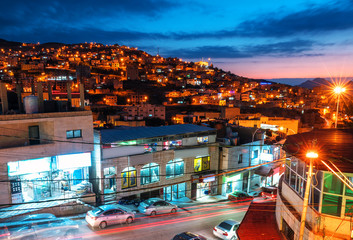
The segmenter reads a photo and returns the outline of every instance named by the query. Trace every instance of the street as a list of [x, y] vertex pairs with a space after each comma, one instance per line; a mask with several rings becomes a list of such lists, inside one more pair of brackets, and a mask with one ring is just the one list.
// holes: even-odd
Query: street
[[212, 231], [214, 227], [222, 221], [228, 219], [232, 219], [241, 222], [249, 206], [250, 202], [237, 202], [225, 201], [227, 202], [209, 203], [200, 205], [181, 208], [175, 213], [166, 214], [154, 216], [145, 216], [137, 212], [135, 221], [131, 225], [123, 224], [109, 226], [103, 230], [90, 228], [87, 224], [84, 219], [78, 221], [80, 225], [80, 233], [78, 237], [84, 239], [132, 239], [136, 240], [143, 239], [152, 239], [157, 240], [172, 239], [176, 234], [187, 231], [199, 234], [209, 239], [216, 239], [213, 235]]

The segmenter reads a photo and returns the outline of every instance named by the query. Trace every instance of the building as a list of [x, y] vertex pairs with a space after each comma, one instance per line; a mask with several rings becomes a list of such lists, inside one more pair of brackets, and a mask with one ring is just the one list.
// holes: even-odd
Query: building
[[155, 127], [145, 127], [104, 129], [97, 131], [95, 142], [101, 142], [103, 146], [95, 145], [96, 149], [94, 156], [95, 166], [95, 178], [103, 181], [95, 181], [95, 189], [98, 194], [102, 195], [101, 200], [106, 202], [128, 196], [133, 197], [148, 198], [157, 196], [170, 201], [176, 199], [184, 197], [195, 199], [210, 194], [217, 194], [217, 179], [214, 175], [218, 170], [219, 150], [216, 142], [216, 129], [190, 124]]
[[[227, 126], [227, 135], [221, 145], [220, 170], [224, 172], [232, 171], [221, 176], [220, 176], [222, 184], [220, 191], [222, 195], [226, 195], [236, 190], [248, 192], [260, 187], [277, 185], [279, 181], [280, 176], [283, 171], [280, 164], [273, 162], [281, 158], [281, 150], [279, 145], [264, 145], [264, 132], [257, 129]], [[255, 167], [260, 164], [266, 164], [261, 166]]]
[[279, 117], [272, 117], [260, 116], [259, 118], [245, 119], [238, 119], [234, 120], [235, 123], [240, 126], [248, 127], [252, 127], [265, 129], [269, 129], [286, 133], [288, 135], [290, 135], [298, 133], [300, 121], [299, 119], [294, 119]]
[[[287, 154], [284, 177], [279, 189], [276, 206], [276, 220], [280, 229], [288, 239], [298, 239], [305, 191], [308, 173], [307, 174], [309, 160], [306, 156], [307, 151], [314, 149], [318, 154], [318, 158], [314, 160], [314, 175], [310, 184], [311, 190], [308, 201], [309, 205], [305, 218], [304, 239], [325, 239], [328, 237], [333, 240], [340, 239], [351, 239], [352, 233], [353, 191], [346, 185], [352, 186], [353, 174], [353, 166], [352, 162], [353, 158], [352, 146], [353, 142], [353, 129], [321, 129], [306, 133], [288, 136], [284, 146]], [[339, 178], [327, 168], [326, 164], [335, 171]], [[344, 178], [347, 185], [340, 180]]]
[[75, 196], [79, 197], [83, 194], [91, 192], [92, 188], [89, 182], [90, 177], [89, 170], [91, 163], [91, 154], [93, 147], [93, 135], [92, 114], [89, 110], [72, 112], [39, 113], [31, 114], [0, 115], [0, 126], [2, 133], [0, 137], [0, 179], [0, 204], [4, 206], [8, 204], [43, 201], [68, 198]]
[[128, 117], [132, 117], [151, 118], [159, 118], [163, 120], [165, 120], [165, 106], [161, 106], [149, 104], [146, 103], [144, 104], [129, 105], [125, 107], [128, 114]]

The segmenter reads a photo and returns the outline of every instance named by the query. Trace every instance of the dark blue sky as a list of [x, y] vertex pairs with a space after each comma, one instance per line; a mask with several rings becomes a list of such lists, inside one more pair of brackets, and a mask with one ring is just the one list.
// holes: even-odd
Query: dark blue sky
[[352, 76], [353, 62], [353, 1], [349, 0], [334, 1], [322, 0], [292, 0], [288, 1], [266, 0], [189, 1], [147, 0], [101, 1], [83, 0], [47, 0], [23, 1], [3, 1], [0, 10], [0, 38], [8, 40], [26, 42], [61, 42], [65, 43], [98, 42], [105, 44], [117, 44], [137, 47], [153, 55], [159, 52], [162, 57], [172, 56], [194, 61], [211, 58], [212, 64], [242, 76], [260, 78], [341, 77]]

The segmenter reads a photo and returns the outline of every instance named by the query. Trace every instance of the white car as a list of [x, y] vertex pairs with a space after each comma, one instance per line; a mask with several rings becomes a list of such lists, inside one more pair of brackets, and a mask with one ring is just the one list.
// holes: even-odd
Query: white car
[[128, 224], [133, 222], [135, 218], [135, 213], [130, 210], [130, 209], [125, 207], [118, 204], [111, 204], [109, 205], [104, 205], [87, 212], [85, 219], [88, 224], [93, 227], [98, 227], [102, 229], [106, 228], [108, 225], [112, 225], [122, 223], [128, 223]]
[[236, 231], [239, 227], [240, 223], [234, 220], [225, 220], [218, 225], [214, 227], [213, 232], [213, 234], [217, 237], [221, 239], [227, 239], [234, 240], [238, 239], [238, 237]]
[[159, 198], [151, 198], [142, 202], [141, 202], [138, 208], [139, 212], [146, 215], [150, 215], [152, 216], [157, 214], [170, 213], [174, 213], [177, 211], [178, 207], [175, 205], [165, 201]]
[[[6, 238], [5, 239], [23, 240], [24, 239], [28, 240], [43, 239], [49, 240], [70, 239], [74, 238], [79, 231], [79, 225], [72, 220], [63, 218], [55, 218], [51, 219], [45, 219], [29, 221], [29, 220], [21, 222], [8, 222], [0, 225], [1, 232], [3, 232]], [[0, 238], [1, 239], [5, 238]]]

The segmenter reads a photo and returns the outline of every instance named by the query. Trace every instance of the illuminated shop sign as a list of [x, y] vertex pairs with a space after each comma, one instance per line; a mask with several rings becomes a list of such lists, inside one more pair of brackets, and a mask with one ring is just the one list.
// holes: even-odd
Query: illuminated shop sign
[[51, 159], [50, 157], [46, 157], [44, 158], [34, 159], [18, 161], [14, 162], [8, 162], [8, 175], [11, 176], [21, 175], [26, 174], [50, 171], [50, 165]]
[[87, 167], [91, 166], [91, 154], [89, 153], [82, 153], [78, 154], [74, 154], [62, 155], [57, 156], [58, 162], [58, 169], [62, 169], [75, 168]]

